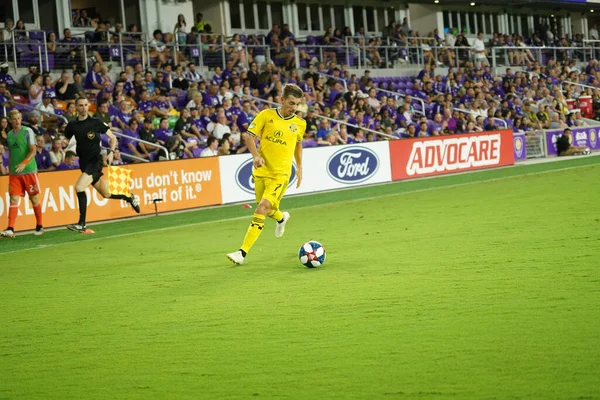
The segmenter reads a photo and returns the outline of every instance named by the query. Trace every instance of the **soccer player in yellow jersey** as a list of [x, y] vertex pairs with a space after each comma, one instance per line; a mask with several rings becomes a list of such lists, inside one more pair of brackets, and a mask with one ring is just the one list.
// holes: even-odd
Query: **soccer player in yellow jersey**
[[302, 141], [306, 128], [306, 121], [295, 114], [297, 108], [303, 101], [304, 96], [302, 91], [297, 85], [289, 84], [284, 87], [281, 107], [274, 109], [263, 110], [257, 115], [248, 128], [247, 135], [260, 139], [260, 145], [257, 150], [255, 140], [246, 140], [248, 148], [253, 157], [255, 189], [256, 200], [258, 204], [251, 223], [239, 251], [227, 254], [227, 258], [234, 263], [240, 265], [244, 262], [245, 257], [262, 232], [267, 216], [277, 221], [275, 236], [281, 238], [285, 229], [285, 225], [290, 217], [289, 213], [280, 211], [280, 202], [287, 189], [292, 168], [293, 157], [296, 161], [297, 188], [302, 182]]

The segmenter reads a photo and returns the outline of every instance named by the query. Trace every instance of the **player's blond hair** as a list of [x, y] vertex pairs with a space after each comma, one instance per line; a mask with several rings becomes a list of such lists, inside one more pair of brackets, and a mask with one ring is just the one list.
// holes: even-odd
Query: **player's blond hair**
[[9, 120], [11, 120], [18, 115], [22, 115], [20, 111], [15, 109], [16, 110], [11, 110], [8, 114]]
[[291, 96], [295, 97], [296, 98], [304, 98], [302, 89], [298, 86], [294, 84], [286, 84], [283, 89], [283, 98], [287, 98]]

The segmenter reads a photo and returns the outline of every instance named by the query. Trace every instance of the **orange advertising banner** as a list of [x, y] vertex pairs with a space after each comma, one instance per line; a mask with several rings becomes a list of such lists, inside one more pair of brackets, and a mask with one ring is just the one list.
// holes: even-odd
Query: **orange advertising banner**
[[[222, 204], [219, 164], [218, 157], [194, 159], [128, 165], [124, 167], [132, 171], [131, 190], [139, 199], [142, 214], [151, 214], [155, 212], [153, 200], [157, 198], [163, 199], [158, 205], [159, 212], [178, 210]], [[48, 227], [62, 226], [78, 222], [79, 210], [74, 186], [81, 172], [77, 170], [39, 173], [40, 193], [43, 215], [43, 226]], [[91, 185], [87, 190], [88, 199], [87, 218], [88, 224], [97, 221], [129, 217], [137, 215], [126, 201], [104, 199]], [[35, 228], [35, 216], [28, 198], [21, 199], [18, 218], [15, 227], [16, 231], [30, 230]], [[0, 229], [4, 229], [7, 225], [9, 204], [8, 188], [9, 176], [0, 176], [0, 183]], [[108, 171], [105, 167], [103, 179], [107, 179]]]

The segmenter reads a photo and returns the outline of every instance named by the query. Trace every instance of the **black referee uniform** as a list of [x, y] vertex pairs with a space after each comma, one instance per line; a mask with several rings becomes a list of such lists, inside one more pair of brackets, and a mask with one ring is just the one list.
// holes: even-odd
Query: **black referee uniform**
[[92, 186], [99, 181], [103, 174], [103, 159], [101, 153], [101, 134], [105, 133], [110, 129], [108, 125], [101, 121], [88, 115], [88, 117], [84, 120], [75, 119], [68, 123], [65, 130], [65, 135], [69, 140], [74, 136], [77, 142], [76, 148], [76, 152], [79, 158], [80, 168], [81, 171], [93, 177]]

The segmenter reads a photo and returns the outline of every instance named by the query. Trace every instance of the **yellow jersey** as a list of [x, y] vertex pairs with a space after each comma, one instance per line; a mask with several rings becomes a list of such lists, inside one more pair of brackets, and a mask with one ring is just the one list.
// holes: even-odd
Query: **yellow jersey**
[[289, 175], [291, 171], [295, 148], [298, 142], [302, 142], [306, 127], [306, 121], [295, 114], [287, 118], [281, 116], [278, 109], [268, 109], [260, 112], [254, 119], [248, 128], [248, 133], [257, 137], [261, 140], [258, 150], [259, 155], [264, 159], [265, 163], [262, 167], [254, 170], [254, 176], [259, 177], [270, 177], [278, 175]]

